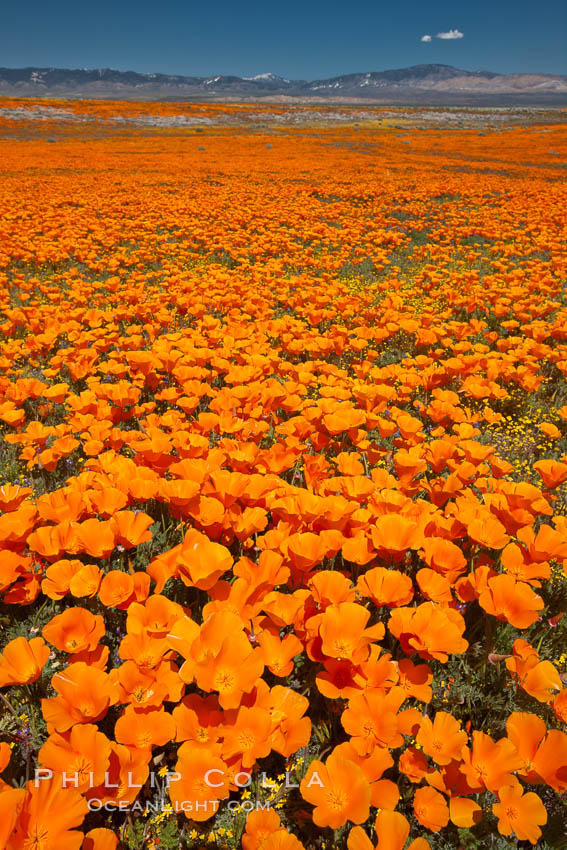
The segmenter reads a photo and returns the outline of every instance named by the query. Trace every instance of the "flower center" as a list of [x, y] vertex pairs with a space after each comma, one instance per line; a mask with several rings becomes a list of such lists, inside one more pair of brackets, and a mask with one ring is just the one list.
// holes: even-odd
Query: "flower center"
[[244, 751], [252, 749], [255, 743], [255, 737], [250, 730], [243, 730], [238, 737], [238, 741], [240, 748]]
[[327, 799], [328, 806], [332, 809], [336, 811], [341, 810], [344, 808], [346, 801], [346, 795], [342, 792], [336, 790], [332, 790], [326, 795]]
[[339, 660], [343, 657], [349, 655], [351, 650], [351, 647], [349, 643], [341, 639], [334, 640], [333, 646], [336, 656]]
[[214, 688], [220, 692], [226, 692], [231, 690], [234, 688], [235, 680], [235, 676], [232, 671], [224, 670], [219, 672], [215, 677], [214, 682]]
[[42, 850], [42, 848], [47, 848], [49, 841], [49, 833], [48, 829], [40, 825], [36, 826], [34, 831], [23, 843], [24, 850]]

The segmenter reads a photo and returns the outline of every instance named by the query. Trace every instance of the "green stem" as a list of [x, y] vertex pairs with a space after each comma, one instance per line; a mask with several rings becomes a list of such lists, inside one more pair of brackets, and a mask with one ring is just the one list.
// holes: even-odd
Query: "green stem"
[[0, 694], [0, 698], [10, 712], [15, 718], [19, 720], [19, 716], [16, 711], [6, 697], [1, 693]]
[[51, 599], [47, 598], [45, 600], [36, 613], [32, 624], [32, 630], [36, 628], [38, 620], [43, 610], [50, 600]]

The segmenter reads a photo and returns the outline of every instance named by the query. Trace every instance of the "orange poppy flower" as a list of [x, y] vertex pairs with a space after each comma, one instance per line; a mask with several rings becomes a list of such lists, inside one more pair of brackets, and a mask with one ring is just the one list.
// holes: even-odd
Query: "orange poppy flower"
[[190, 587], [194, 586], [202, 590], [208, 590], [213, 587], [223, 573], [231, 569], [233, 560], [229, 550], [224, 546], [218, 543], [212, 542], [204, 535], [191, 529], [186, 535], [178, 555], [177, 566], [177, 572], [183, 583]]
[[529, 558], [536, 563], [544, 563], [551, 558], [560, 559], [567, 556], [567, 542], [565, 532], [565, 518], [560, 515], [554, 518], [555, 529], [545, 523], [540, 525], [536, 534], [530, 526], [520, 528], [517, 533], [518, 538], [526, 548]]
[[221, 726], [223, 718], [222, 710], [220, 709], [217, 696], [212, 694], [206, 697], [202, 697], [197, 694], [189, 694], [173, 709], [173, 716], [176, 726], [176, 741], [190, 741], [188, 742], [206, 747], [210, 746], [218, 740], [221, 734]]
[[362, 690], [363, 686], [358, 680], [359, 676], [360, 668], [354, 665], [349, 661], [340, 661], [330, 658], [324, 658], [322, 662], [324, 665], [324, 671], [318, 673], [315, 680], [318, 690], [326, 697], [330, 699], [345, 698], [349, 698]]
[[164, 745], [175, 738], [175, 723], [172, 715], [164, 710], [151, 707], [141, 709], [130, 704], [115, 724], [114, 736], [117, 742], [132, 747], [142, 750]]
[[547, 823], [547, 812], [543, 803], [538, 795], [532, 792], [524, 793], [521, 785], [517, 782], [502, 787], [497, 790], [499, 802], [493, 804], [492, 810], [498, 819], [498, 830], [501, 835], [514, 835], [520, 840], [528, 840], [534, 846], [542, 834], [540, 826]]
[[562, 723], [567, 725], [567, 688], [564, 688], [561, 692], [556, 695], [553, 701], [553, 709], [556, 716]]
[[219, 807], [219, 801], [228, 797], [230, 781], [229, 769], [223, 760], [206, 748], [196, 747], [187, 741], [179, 749], [175, 770], [180, 778], [173, 777], [169, 785], [169, 795], [175, 811], [179, 813], [183, 812], [188, 819], [199, 822], [207, 820], [215, 815]]
[[345, 540], [342, 545], [342, 552], [344, 560], [363, 566], [367, 564], [374, 559], [375, 555], [374, 547], [364, 533], [359, 533], [352, 537]]
[[244, 578], [248, 584], [259, 588], [263, 585], [273, 588], [281, 584], [285, 584], [289, 578], [290, 572], [288, 567], [283, 566], [283, 557], [275, 552], [266, 550], [261, 552], [256, 563], [246, 557], [240, 558], [238, 562], [234, 565], [233, 572], [236, 576]]
[[543, 780], [547, 784], [558, 793], [564, 793], [567, 789], [567, 735], [559, 730], [552, 729], [548, 731], [544, 739], [540, 745], [534, 758], [532, 764], [534, 770]]
[[134, 581], [133, 576], [120, 570], [111, 570], [103, 576], [99, 589], [98, 594], [101, 603], [107, 607], [120, 607], [130, 600], [134, 591]]
[[359, 427], [364, 423], [366, 418], [363, 411], [354, 409], [341, 405], [335, 413], [329, 413], [322, 417], [322, 424], [326, 430], [331, 435], [337, 435], [345, 431], [350, 432]]
[[[408, 821], [401, 813], [392, 811], [383, 810], [378, 813], [375, 824], [377, 844], [374, 846], [362, 828], [357, 826], [350, 831], [347, 841], [347, 850], [403, 850], [410, 832], [410, 827]], [[413, 840], [408, 846], [406, 850], [430, 850], [430, 844], [422, 837]]]
[[7, 848], [9, 838], [13, 833], [28, 795], [26, 789], [17, 789], [6, 786], [0, 788], [0, 846]]
[[[562, 690], [562, 682], [559, 673], [551, 661], [544, 660], [536, 663], [525, 672], [519, 675], [520, 687], [540, 702], [549, 704], [553, 703], [556, 694]], [[507, 667], [511, 672], [515, 671], [514, 658], [508, 658], [505, 663]]]
[[459, 760], [461, 751], [467, 742], [467, 733], [461, 729], [461, 723], [451, 715], [439, 710], [435, 715], [433, 723], [428, 717], [424, 717], [421, 722], [419, 731], [416, 737], [416, 741], [423, 749], [437, 764], [444, 765], [448, 764], [453, 760]]
[[503, 524], [496, 518], [488, 514], [488, 515], [476, 518], [467, 524], [467, 532], [470, 539], [475, 542], [492, 549], [503, 549], [509, 541], [509, 537]]
[[102, 521], [93, 518], [74, 525], [74, 531], [80, 548], [78, 550], [98, 558], [107, 558], [115, 548], [116, 539], [114, 527], [110, 521]]
[[26, 498], [32, 494], [32, 489], [15, 485], [5, 484], [0, 487], [0, 509], [3, 512], [9, 512], [17, 509]]
[[418, 524], [398, 514], [388, 514], [379, 518], [371, 529], [372, 542], [377, 552], [383, 556], [389, 556], [398, 562], [409, 549], [418, 549], [423, 542], [423, 533]]
[[116, 850], [119, 841], [118, 837], [112, 830], [105, 828], [95, 828], [86, 833], [81, 850]]
[[42, 633], [45, 639], [59, 650], [71, 653], [75, 653], [95, 649], [105, 632], [104, 619], [99, 615], [94, 615], [86, 609], [79, 607], [67, 608], [63, 613], [56, 616], [44, 627]]
[[439, 606], [432, 602], [426, 602], [415, 608], [404, 607], [395, 609], [391, 614], [388, 626], [390, 632], [399, 639], [405, 652], [410, 653], [415, 650], [420, 657], [426, 660], [435, 658], [443, 663], [448, 660], [448, 654], [458, 654], [466, 651], [468, 643], [462, 636], [465, 629], [465, 620], [456, 610]]
[[73, 574], [69, 583], [69, 590], [74, 597], [94, 597], [98, 592], [103, 576], [102, 571], [95, 565], [84, 565]]
[[238, 710], [233, 723], [224, 725], [223, 755], [229, 759], [236, 755], [240, 756], [243, 768], [252, 767], [258, 759], [267, 756], [271, 750], [270, 741], [270, 734], [272, 722], [269, 712], [262, 708], [241, 706]]
[[548, 578], [552, 575], [549, 563], [530, 563], [529, 556], [524, 549], [512, 542], [502, 551], [501, 562], [508, 574], [513, 576], [516, 580], [525, 582], [535, 587], [541, 587], [541, 582], [537, 579], [544, 578]]
[[449, 823], [449, 809], [443, 796], [433, 788], [429, 787], [418, 788], [414, 796], [413, 807], [414, 813], [419, 823], [434, 832], [438, 832]]
[[7, 548], [12, 548], [11, 544], [23, 543], [27, 540], [28, 546], [34, 551], [40, 551], [40, 549], [34, 549], [33, 542], [41, 529], [35, 532], [33, 530], [37, 522], [37, 510], [34, 505], [29, 502], [24, 502], [16, 510], [3, 514], [0, 518], [0, 544], [2, 544]]
[[152, 539], [152, 535], [149, 529], [154, 522], [152, 518], [143, 512], [138, 512], [124, 510], [113, 513], [110, 523], [115, 536], [116, 544], [122, 546], [127, 549], [133, 548]]
[[413, 747], [407, 747], [400, 756], [398, 762], [399, 770], [408, 777], [412, 783], [420, 783], [431, 769], [426, 755], [421, 751]]
[[304, 846], [297, 837], [290, 833], [285, 828], [280, 828], [266, 837], [261, 845], [262, 850], [305, 850]]
[[264, 669], [262, 649], [253, 649], [247, 636], [242, 630], [240, 619], [236, 615], [225, 613], [213, 614], [203, 625], [198, 638], [191, 646], [191, 655], [181, 669], [180, 674], [183, 681], [190, 682], [194, 678], [200, 688], [206, 691], [218, 691], [220, 705], [224, 708], [236, 708], [240, 704], [243, 694], [251, 691]]
[[27, 847], [41, 847], [47, 850], [80, 850], [84, 835], [73, 828], [80, 826], [89, 810], [85, 798], [74, 788], [63, 788], [57, 776], [37, 782], [33, 780], [27, 783], [26, 788], [27, 793], [20, 810], [12, 836], [8, 844], [10, 850]]
[[[54, 526], [42, 526], [28, 536], [27, 541], [30, 550], [48, 559], [59, 558], [64, 554], [73, 555], [82, 550], [82, 543], [77, 534], [78, 523], [72, 523], [68, 521], [63, 521]], [[16, 513], [6, 515], [10, 517], [15, 517]]]
[[288, 634], [281, 640], [278, 635], [273, 633], [266, 628], [258, 635], [258, 642], [263, 651], [265, 666], [275, 675], [279, 677], [284, 677], [289, 675], [294, 667], [293, 658], [301, 653], [303, 649], [303, 645], [299, 639], [293, 634]]
[[421, 568], [416, 575], [416, 580], [422, 595], [426, 599], [439, 603], [449, 603], [453, 601], [453, 596], [451, 590], [451, 585], [446, 577], [428, 568]]
[[539, 656], [536, 650], [528, 643], [521, 639], [514, 640], [512, 656], [506, 658], [505, 663], [508, 670], [517, 677], [520, 685], [524, 690], [539, 701], [549, 704], [553, 702], [556, 693], [562, 691], [562, 683], [561, 678], [555, 666], [549, 661], [539, 661]]
[[304, 572], [309, 570], [318, 563], [321, 563], [327, 554], [327, 546], [322, 536], [311, 532], [292, 534], [287, 541], [287, 553], [293, 564], [296, 568]]
[[309, 707], [309, 699], [288, 687], [276, 685], [262, 695], [258, 695], [255, 703], [258, 707], [265, 708], [270, 714], [272, 726], [270, 739], [272, 749], [288, 758], [309, 743], [312, 728], [311, 719], [305, 715]]
[[50, 650], [42, 638], [36, 637], [28, 640], [22, 636], [14, 639], [6, 645], [0, 658], [0, 687], [16, 684], [28, 684], [38, 679], [50, 655]]
[[483, 814], [481, 806], [473, 800], [465, 797], [451, 796], [449, 800], [449, 805], [450, 819], [453, 824], [459, 827], [468, 829], [472, 827], [482, 819]]
[[310, 589], [314, 600], [317, 605], [319, 610], [325, 609], [329, 604], [345, 602], [353, 602], [355, 599], [355, 591], [349, 578], [339, 572], [327, 570], [323, 570], [317, 572], [312, 579], [309, 580], [308, 585]]
[[540, 612], [544, 606], [543, 600], [533, 591], [529, 585], [515, 580], [513, 576], [507, 574], [494, 576], [488, 580], [487, 586], [479, 595], [479, 605], [488, 613], [518, 628], [526, 628], [537, 620]]
[[[427, 462], [421, 457], [422, 452], [420, 447], [418, 446], [407, 450], [402, 449], [396, 452], [394, 456], [394, 463], [398, 477], [404, 488], [404, 492], [415, 492], [416, 488], [416, 478], [427, 469]], [[407, 526], [398, 526], [403, 535], [407, 535], [410, 531]]]
[[435, 570], [447, 578], [451, 584], [466, 570], [466, 560], [460, 548], [449, 540], [437, 537], [430, 537], [423, 540], [423, 553], [422, 557], [431, 569]]
[[382, 639], [385, 633], [385, 629], [382, 623], [366, 628], [371, 613], [361, 605], [353, 602], [343, 602], [338, 604], [327, 607], [321, 619], [319, 630], [322, 641], [322, 652], [329, 657], [350, 660], [354, 663], [365, 660], [368, 655], [370, 642]]
[[40, 750], [38, 756], [38, 764], [60, 774], [65, 774], [66, 780], [62, 785], [76, 788], [81, 791], [103, 783], [109, 764], [111, 750], [110, 741], [94, 724], [78, 724], [62, 734], [52, 733]]
[[358, 753], [350, 740], [335, 747], [334, 752], [353, 762], [359, 766], [368, 780], [371, 784], [371, 805], [381, 808], [395, 809], [399, 799], [399, 791], [397, 785], [389, 780], [383, 780], [382, 776], [385, 771], [394, 765], [394, 761], [388, 749], [381, 747], [375, 747], [371, 753], [362, 755]]
[[495, 792], [502, 786], [512, 781], [514, 772], [522, 767], [522, 761], [511, 741], [504, 737], [495, 743], [490, 736], [476, 730], [472, 734], [472, 750], [464, 747], [461, 754], [462, 762], [461, 771], [472, 789], [486, 789]]
[[395, 569], [387, 569], [383, 567], [376, 567], [367, 571], [358, 581], [357, 588], [360, 594], [365, 597], [369, 597], [377, 607], [387, 606], [393, 608], [408, 605], [412, 600], [414, 593], [412, 581], [410, 577]]
[[244, 833], [241, 839], [242, 850], [258, 850], [265, 845], [262, 843], [271, 835], [281, 828], [281, 823], [279, 815], [274, 809], [269, 810], [253, 810], [248, 814]]
[[120, 643], [118, 651], [120, 658], [126, 661], [131, 660], [139, 667], [145, 669], [157, 667], [168, 652], [169, 648], [167, 639], [153, 638], [143, 631], [142, 633], [134, 635], [127, 634]]
[[506, 721], [507, 735], [515, 747], [519, 756], [523, 761], [522, 767], [518, 768], [518, 774], [532, 784], [537, 784], [540, 780], [538, 776], [533, 769], [533, 762], [535, 758], [540, 744], [547, 732], [545, 721], [536, 715], [522, 712], [513, 712]]
[[550, 489], [555, 489], [559, 486], [567, 481], [567, 464], [550, 459], [538, 461], [532, 465], [539, 473], [545, 486]]
[[103, 490], [90, 490], [85, 493], [84, 497], [90, 504], [93, 513], [97, 513], [103, 516], [111, 517], [119, 511], [126, 507], [128, 503], [128, 496], [122, 491], [115, 487], [108, 487]]
[[141, 788], [148, 779], [149, 772], [148, 763], [150, 755], [150, 751], [131, 748], [111, 741], [111, 750], [109, 766], [102, 784], [94, 787], [87, 792], [87, 798], [99, 800], [102, 804], [109, 803], [114, 805], [118, 803], [129, 804], [135, 800]]
[[[2, 773], [5, 769], [9, 763], [12, 752], [12, 750], [8, 743], [4, 742], [0, 742], [0, 773]], [[0, 779], [0, 789], [5, 786]]]
[[433, 674], [427, 664], [414, 665], [409, 658], [399, 660], [398, 665], [399, 680], [398, 684], [408, 695], [426, 703], [430, 702], [432, 698], [432, 692], [431, 683], [433, 679]]
[[47, 569], [41, 587], [43, 593], [51, 599], [56, 600], [63, 598], [70, 590], [70, 585], [73, 578], [84, 566], [81, 561], [64, 559], [51, 564]]
[[433, 440], [427, 444], [425, 452], [425, 457], [432, 470], [436, 473], [441, 473], [446, 466], [448, 462], [455, 454], [457, 450], [456, 446], [447, 440]]
[[356, 824], [364, 822], [369, 816], [371, 791], [370, 784], [359, 766], [339, 755], [331, 753], [324, 764], [317, 760], [311, 762], [305, 776], [300, 784], [300, 792], [304, 800], [314, 805], [313, 820], [316, 825], [336, 829], [342, 826], [349, 820]]
[[405, 692], [398, 690], [394, 690], [385, 695], [379, 692], [369, 691], [351, 697], [347, 707], [341, 717], [341, 722], [345, 730], [351, 737], [351, 741], [356, 751], [363, 755], [371, 753], [375, 746], [394, 748], [402, 745], [404, 739], [399, 732], [397, 713], [405, 697]]
[[13, 583], [17, 582], [19, 578], [25, 576], [30, 565], [30, 560], [6, 549], [0, 550], [0, 592], [6, 591]]
[[58, 693], [57, 697], [41, 700], [42, 712], [48, 726], [48, 731], [64, 732], [77, 723], [94, 723], [105, 715], [109, 707], [118, 701], [118, 690], [106, 673], [83, 662], [70, 664], [62, 673], [57, 673], [52, 679], [52, 685]]
[[144, 633], [153, 638], [165, 638], [180, 618], [185, 615], [181, 606], [162, 595], [154, 594], [145, 600], [144, 604], [133, 602], [129, 605], [126, 625], [127, 633], [134, 635]]

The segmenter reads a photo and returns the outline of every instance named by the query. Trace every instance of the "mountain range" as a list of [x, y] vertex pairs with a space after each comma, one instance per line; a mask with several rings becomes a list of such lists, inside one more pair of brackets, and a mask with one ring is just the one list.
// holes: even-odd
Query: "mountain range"
[[65, 69], [30, 67], [18, 69], [0, 68], [0, 96], [27, 96], [155, 100], [160, 99], [178, 100], [250, 101], [355, 102], [464, 105], [469, 104], [567, 105], [567, 75], [515, 73], [501, 74], [488, 71], [469, 71], [442, 64], [424, 64], [401, 69], [346, 74], [330, 78], [313, 80], [289, 80], [271, 73], [263, 73], [250, 77], [220, 75], [208, 77], [185, 76], [104, 69]]

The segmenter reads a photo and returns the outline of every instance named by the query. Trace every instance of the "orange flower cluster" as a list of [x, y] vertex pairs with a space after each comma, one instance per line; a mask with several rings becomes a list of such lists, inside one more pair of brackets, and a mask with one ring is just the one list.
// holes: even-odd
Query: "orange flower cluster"
[[[0, 721], [0, 846], [13, 850], [112, 850], [133, 840], [136, 810], [159, 796], [165, 814], [145, 821], [144, 846], [157, 847], [164, 816], [175, 820], [189, 847], [209, 841], [246, 850], [293, 850], [326, 845], [358, 850], [427, 850], [432, 834], [502, 835], [536, 844], [567, 786], [565, 613], [567, 606], [567, 308], [563, 291], [567, 262], [561, 231], [567, 192], [551, 150], [566, 149], [564, 128], [536, 126], [492, 134], [361, 127], [266, 134], [207, 130], [85, 139], [81, 133], [55, 143], [2, 140], [0, 295], [0, 511], [0, 686], [6, 720]], [[264, 794], [266, 771], [285, 777], [269, 808], [226, 820], [230, 804]], [[104, 122], [117, 104], [74, 104]], [[125, 114], [154, 114], [155, 105], [124, 106]]]

